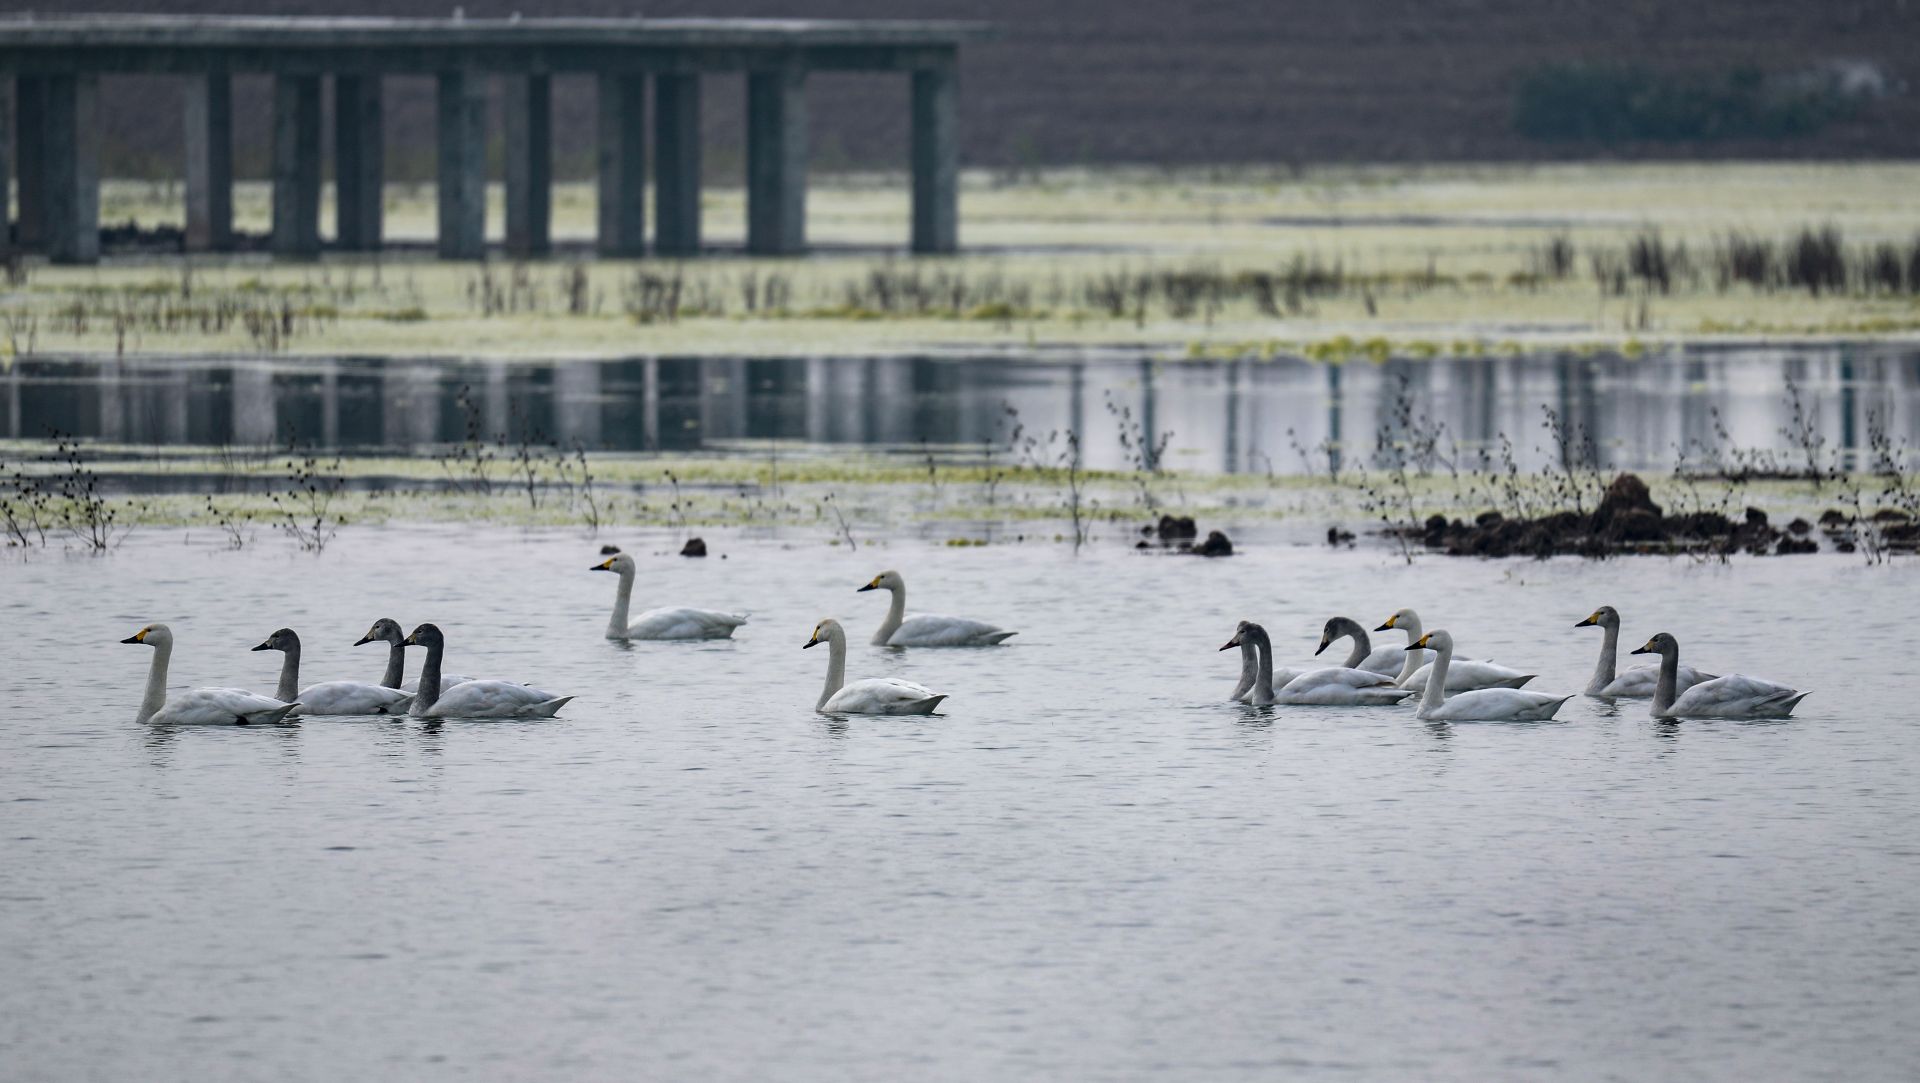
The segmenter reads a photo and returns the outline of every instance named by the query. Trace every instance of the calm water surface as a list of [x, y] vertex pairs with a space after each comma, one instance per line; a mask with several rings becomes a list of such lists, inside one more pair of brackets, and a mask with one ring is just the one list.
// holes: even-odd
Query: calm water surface
[[1327, 364], [1297, 359], [1162, 362], [1123, 353], [795, 359], [645, 357], [612, 361], [469, 362], [378, 358], [305, 359], [155, 358], [100, 361], [27, 359], [0, 370], [0, 438], [40, 439], [51, 429], [133, 446], [314, 444], [354, 452], [425, 450], [472, 437], [545, 440], [611, 451], [723, 451], [770, 439], [846, 450], [1004, 445], [1018, 424], [1030, 435], [1069, 429], [1081, 435], [1089, 466], [1119, 470], [1137, 461], [1121, 438], [1121, 410], [1147, 447], [1165, 447], [1161, 465], [1190, 472], [1295, 474], [1365, 461], [1381, 437], [1406, 441], [1410, 424], [1470, 466], [1508, 440], [1522, 470], [1558, 465], [1559, 447], [1542, 433], [1543, 404], [1563, 417], [1582, 457], [1599, 468], [1671, 470], [1683, 448], [1692, 461], [1737, 447], [1793, 455], [1802, 430], [1849, 465], [1869, 458], [1871, 431], [1881, 427], [1902, 459], [1920, 443], [1920, 351], [1907, 345], [1827, 345], [1674, 348], [1642, 358], [1572, 352]]
[[[8, 554], [0, 565], [0, 611], [12, 633], [0, 679], [0, 1061], [9, 1080], [176, 1078], [979, 1079], [1911, 1079], [1920, 1074], [1920, 741], [1911, 706], [1909, 573], [1824, 556], [1707, 567], [1684, 562], [1395, 564], [1383, 554], [1264, 546], [1219, 562], [1053, 546], [829, 548], [811, 539], [717, 539], [706, 562], [652, 556], [669, 538], [617, 538], [644, 555], [640, 599], [752, 609], [735, 643], [617, 646], [601, 639], [613, 578], [585, 571], [598, 545], [577, 535], [418, 528], [350, 529], [318, 559], [266, 542], [236, 554], [150, 530], [107, 559]], [[1216, 650], [1242, 616], [1264, 620], [1287, 661], [1305, 659], [1327, 614], [1379, 620], [1408, 604], [1471, 651], [1539, 670], [1536, 689], [1577, 690], [1592, 667], [1599, 633], [1570, 627], [1601, 602], [1624, 610], [1629, 641], [1673, 630], [1693, 663], [1786, 680], [1817, 691], [1788, 724], [1651, 723], [1643, 705], [1573, 701], [1557, 725], [1424, 725], [1409, 710], [1247, 709], [1223, 704], [1236, 662]], [[268, 729], [155, 730], [132, 723], [150, 652], [115, 642], [153, 619], [176, 629], [175, 682], [272, 686], [278, 656], [246, 650], [282, 624], [306, 638], [306, 679], [379, 676], [384, 648], [347, 646], [379, 615], [446, 628], [451, 668], [530, 680], [580, 697], [554, 722], [314, 721]], [[827, 614], [850, 623], [854, 675], [902, 674], [953, 694], [945, 718], [825, 720], [811, 712], [826, 659], [800, 645]], [[907, 572], [915, 608], [998, 619], [1023, 633], [1004, 649], [896, 654], [861, 644], [885, 603], [853, 588], [887, 566]]]

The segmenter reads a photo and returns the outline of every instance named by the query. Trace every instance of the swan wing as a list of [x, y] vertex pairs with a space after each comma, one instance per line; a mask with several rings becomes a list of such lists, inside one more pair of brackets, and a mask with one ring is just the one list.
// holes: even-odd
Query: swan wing
[[498, 680], [473, 680], [443, 692], [439, 699], [420, 714], [425, 717], [490, 718], [529, 717], [550, 717], [570, 699], [522, 684]]
[[1679, 696], [1665, 715], [1673, 717], [1710, 717], [1729, 718], [1786, 717], [1806, 693], [1781, 684], [1740, 674], [1733, 674], [1697, 683]]
[[1465, 691], [1448, 697], [1441, 705], [1421, 708], [1421, 718], [1449, 721], [1543, 721], [1551, 719], [1562, 704], [1573, 697], [1502, 687]]
[[[473, 681], [473, 677], [464, 675], [443, 673], [441, 680], [441, 689], [443, 693], [451, 687]], [[418, 693], [418, 677], [405, 681], [401, 686], [401, 690], [410, 693]]]
[[663, 607], [645, 611], [627, 628], [627, 639], [688, 640], [730, 638], [734, 629], [747, 622], [747, 616], [691, 607]]
[[[1655, 693], [1658, 681], [1658, 667], [1653, 665], [1642, 665], [1627, 670], [1618, 674], [1615, 679], [1594, 695], [1623, 698], [1651, 698]], [[1715, 675], [1699, 671], [1690, 666], [1680, 665], [1676, 674], [1676, 693], [1682, 692], [1703, 681], [1714, 679]]]
[[996, 644], [1015, 634], [988, 623], [964, 618], [940, 615], [920, 614], [907, 617], [888, 639], [889, 646], [982, 646]]
[[873, 714], [930, 714], [945, 697], [913, 682], [892, 678], [866, 678], [846, 684], [819, 709], [826, 713]]
[[298, 698], [300, 706], [296, 714], [357, 716], [368, 715], [396, 715], [405, 713], [415, 695], [410, 693], [365, 682], [351, 681], [336, 681], [316, 684], [300, 691]]
[[191, 689], [168, 700], [149, 721], [155, 724], [170, 725], [239, 725], [260, 724], [279, 721], [299, 706], [239, 689], [207, 687]]
[[1276, 673], [1276, 683], [1283, 692], [1303, 693], [1314, 689], [1338, 687], [1357, 689], [1364, 688], [1391, 687], [1394, 682], [1390, 677], [1363, 669], [1342, 667], [1322, 667], [1300, 673], [1283, 685], [1279, 685], [1279, 679]]
[[[1476, 690], [1500, 687], [1517, 688], [1531, 680], [1534, 675], [1488, 661], [1464, 660], [1455, 659], [1450, 665], [1446, 686], [1448, 692]], [[1424, 690], [1433, 663], [1429, 662], [1415, 670], [1400, 686], [1418, 691]]]
[[1357, 668], [1390, 676], [1396, 676], [1404, 666], [1406, 650], [1405, 646], [1386, 646], [1373, 649]]

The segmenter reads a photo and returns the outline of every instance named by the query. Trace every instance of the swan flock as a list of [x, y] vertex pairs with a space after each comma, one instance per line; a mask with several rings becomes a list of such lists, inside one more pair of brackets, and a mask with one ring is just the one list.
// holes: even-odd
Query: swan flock
[[[521, 719], [553, 718], [575, 697], [519, 681], [448, 673], [444, 667], [449, 638], [436, 623], [423, 623], [404, 635], [398, 622], [382, 616], [353, 644], [385, 643], [389, 651], [380, 681], [336, 680], [300, 685], [303, 640], [291, 627], [274, 631], [251, 650], [281, 653], [280, 671], [272, 696], [237, 687], [197, 687], [169, 696], [166, 684], [176, 639], [168, 624], [151, 623], [121, 642], [154, 650], [136, 722], [160, 725], [264, 725], [302, 716]], [[1551, 720], [1572, 696], [1526, 689], [1537, 674], [1486, 659], [1456, 657], [1455, 637], [1446, 629], [1427, 630], [1417, 612], [1403, 607], [1373, 630], [1403, 632], [1407, 643], [1375, 647], [1363, 623], [1341, 615], [1326, 619], [1315, 656], [1348, 639], [1351, 644], [1341, 664], [1275, 667], [1273, 638], [1262, 624], [1242, 619], [1221, 651], [1238, 649], [1241, 669], [1228, 701], [1260, 709], [1275, 706], [1412, 707], [1418, 719], [1441, 722], [1537, 722]], [[1620, 671], [1617, 667], [1620, 613], [1603, 605], [1573, 627], [1600, 627], [1603, 634], [1598, 660], [1583, 694], [1600, 700], [1647, 699], [1655, 720], [1787, 718], [1808, 692], [1743, 674], [1720, 676], [1680, 664], [1678, 639], [1661, 631], [1632, 653], [1657, 655], [1657, 662]], [[846, 679], [848, 639], [839, 619], [818, 620], [803, 647], [828, 646], [826, 679], [814, 710], [827, 715], [933, 715], [950, 695], [895, 676]], [[618, 552], [589, 568], [617, 575], [617, 587], [606, 640], [729, 641], [749, 617], [720, 609], [668, 605], [629, 615], [638, 568], [630, 555]], [[896, 657], [908, 648], [998, 647], [1018, 633], [984, 621], [952, 616], [905, 613], [906, 583], [900, 572], [888, 569], [855, 589], [859, 592], [886, 590], [891, 603], [869, 642]], [[408, 647], [423, 649], [423, 664], [413, 681], [404, 679]]]

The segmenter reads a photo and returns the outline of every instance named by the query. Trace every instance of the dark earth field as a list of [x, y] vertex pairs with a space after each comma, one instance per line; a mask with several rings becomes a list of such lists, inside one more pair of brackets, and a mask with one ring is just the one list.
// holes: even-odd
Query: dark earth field
[[[1039, 165], [1624, 158], [1903, 158], [1920, 154], [1920, 5], [1904, 0], [1232, 0], [1173, 3], [1138, 0], [648, 0], [463, 0], [466, 16], [617, 15], [979, 19], [1000, 24], [1004, 36], [966, 52], [963, 102], [966, 163], [1008, 168]], [[1529, 72], [1572, 67], [1674, 80], [1690, 101], [1713, 95], [1685, 90], [1758, 79], [1763, 100], [1807, 73], [1839, 65], [1871, 73], [1878, 89], [1866, 104], [1792, 132], [1715, 121], [1648, 138], [1529, 139], [1516, 126], [1516, 105]], [[897, 166], [905, 157], [905, 90], [901, 79], [824, 75], [814, 82], [815, 165], [823, 170]], [[105, 86], [108, 175], [171, 174], [179, 145], [177, 82], [126, 78]], [[253, 0], [41, 0], [43, 12], [113, 9], [181, 13], [448, 15], [452, 0]], [[389, 162], [396, 178], [428, 178], [432, 95], [424, 85], [389, 90]], [[738, 174], [742, 106], [739, 79], [711, 79], [706, 90], [710, 169], [718, 179]], [[590, 161], [592, 95], [584, 78], [559, 80], [556, 163], [563, 172], [584, 172]], [[237, 89], [240, 169], [255, 174], [264, 166], [266, 92]]]

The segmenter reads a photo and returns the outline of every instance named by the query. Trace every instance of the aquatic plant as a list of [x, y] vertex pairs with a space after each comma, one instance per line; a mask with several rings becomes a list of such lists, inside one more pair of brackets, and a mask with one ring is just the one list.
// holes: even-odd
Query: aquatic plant
[[286, 449], [285, 474], [287, 489], [269, 495], [276, 515], [275, 527], [294, 540], [302, 550], [321, 554], [346, 520], [331, 509], [343, 488], [342, 461], [338, 456], [329, 461], [308, 450], [303, 455], [290, 439]]

